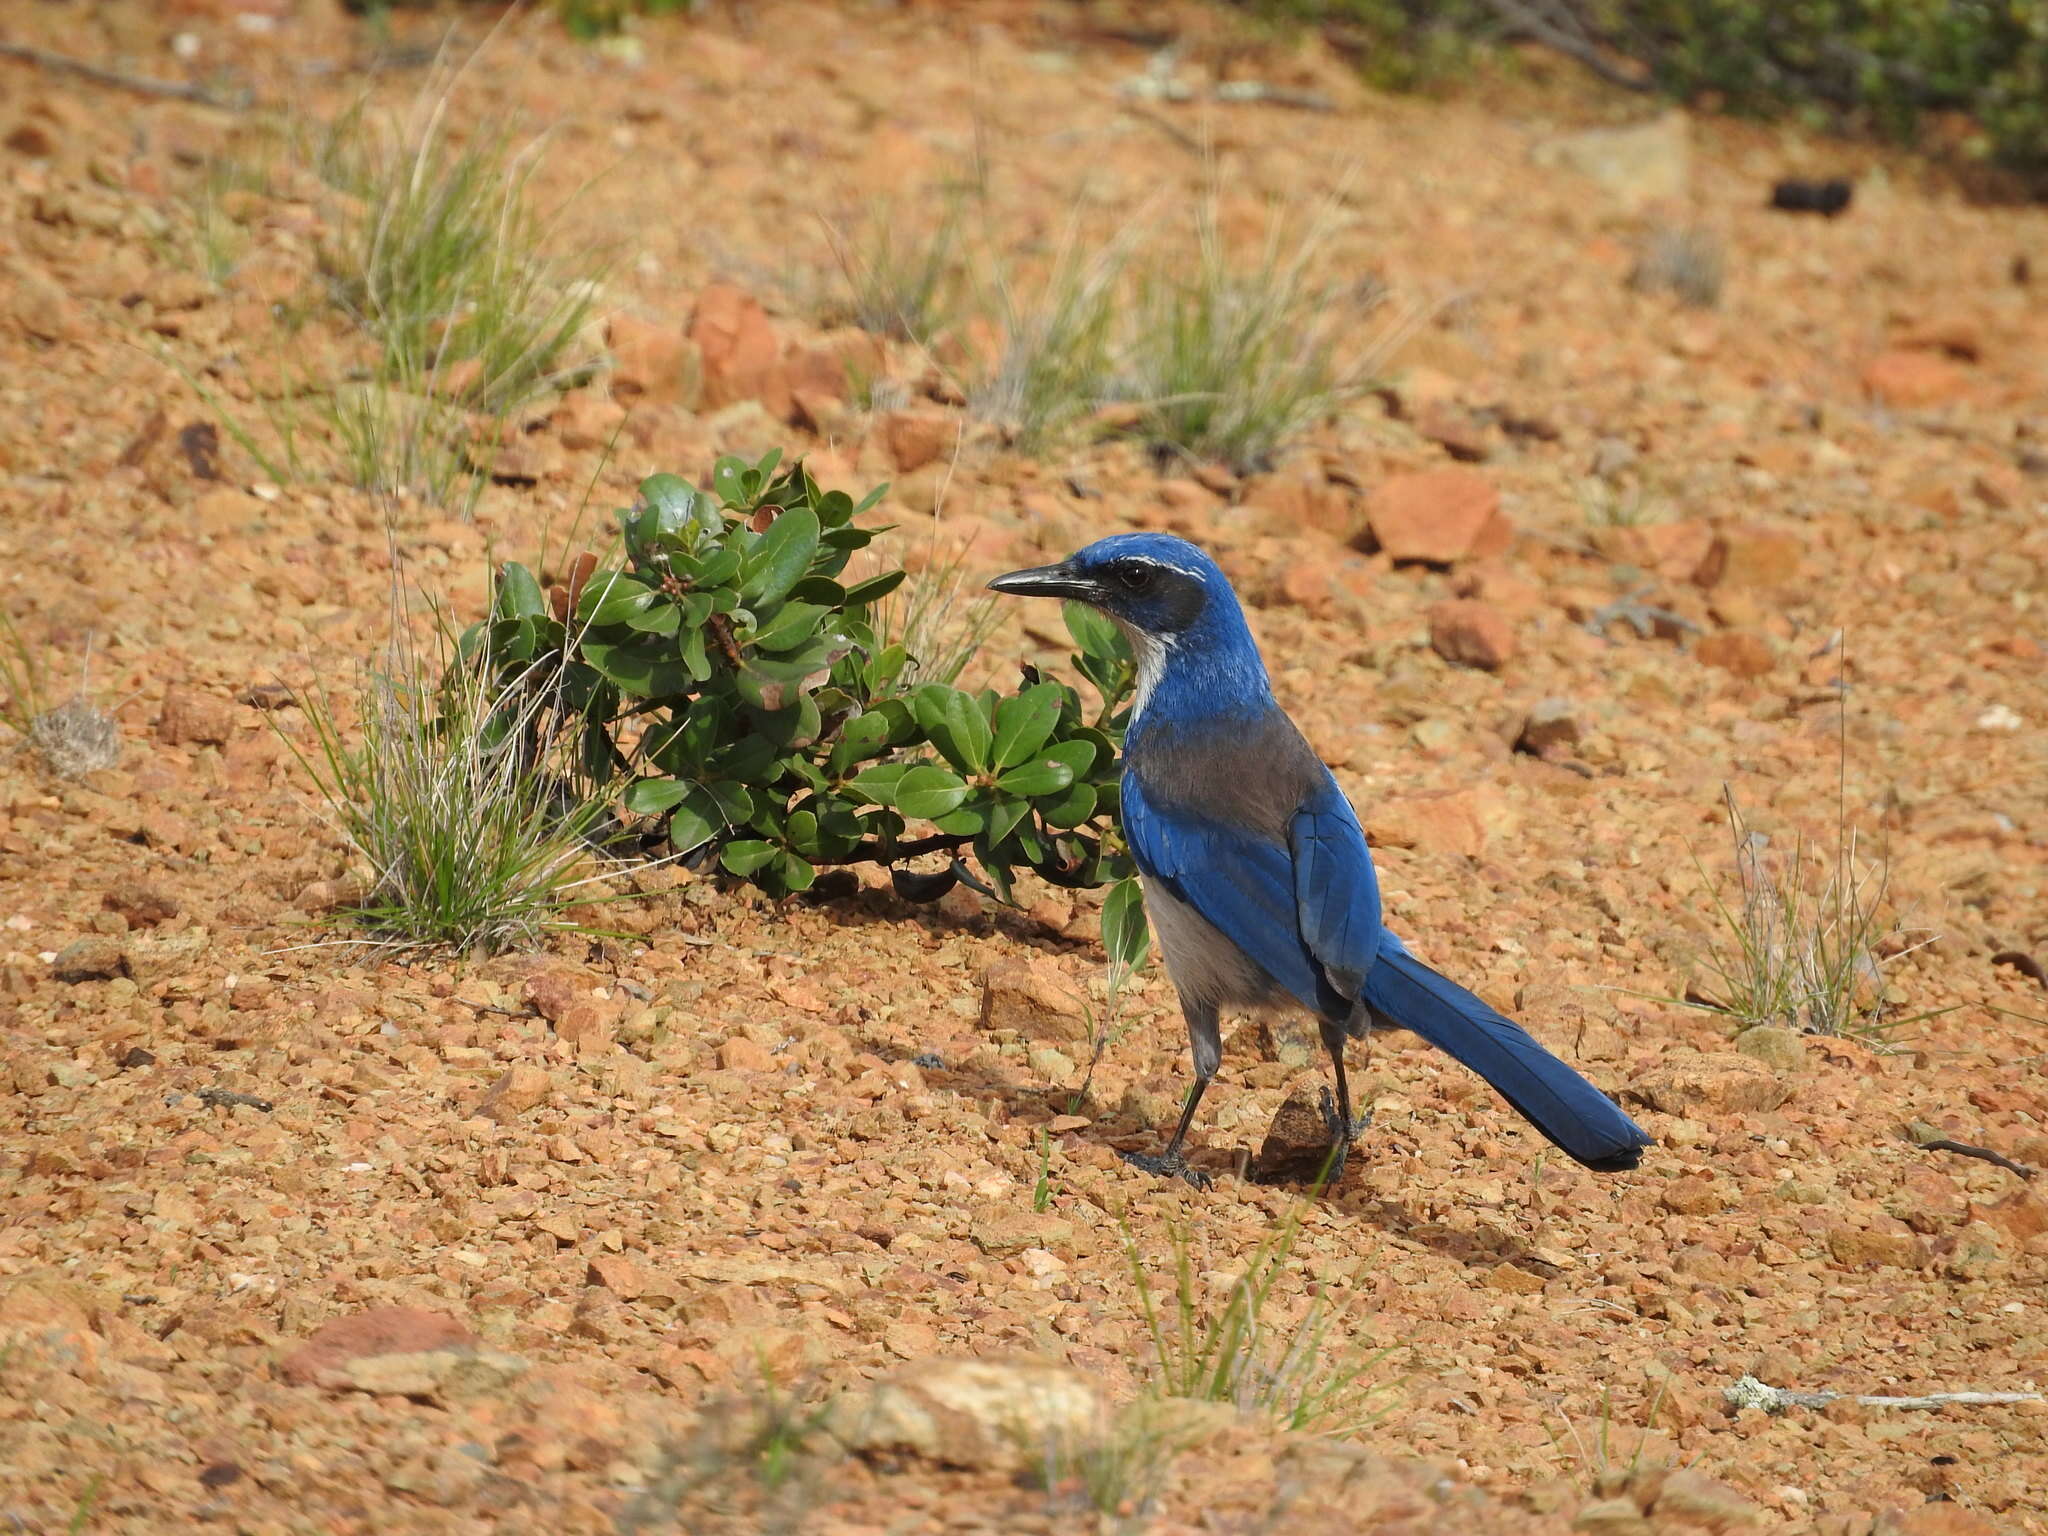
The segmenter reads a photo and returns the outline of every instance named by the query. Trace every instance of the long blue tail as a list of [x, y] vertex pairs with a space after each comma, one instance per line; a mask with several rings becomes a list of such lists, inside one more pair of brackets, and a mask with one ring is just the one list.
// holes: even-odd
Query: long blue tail
[[1410, 1030], [1477, 1073], [1542, 1134], [1583, 1165], [1603, 1172], [1636, 1168], [1650, 1138], [1605, 1095], [1516, 1024], [1406, 952], [1395, 941], [1384, 945], [1363, 986], [1363, 1001], [1377, 1013]]

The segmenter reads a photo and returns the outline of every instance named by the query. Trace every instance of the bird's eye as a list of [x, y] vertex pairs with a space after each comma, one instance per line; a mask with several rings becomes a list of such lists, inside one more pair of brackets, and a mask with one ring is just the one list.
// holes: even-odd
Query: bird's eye
[[1151, 584], [1154, 574], [1151, 566], [1137, 562], [1129, 562], [1115, 566], [1113, 575], [1118, 584], [1127, 591], [1135, 593], [1143, 591]]

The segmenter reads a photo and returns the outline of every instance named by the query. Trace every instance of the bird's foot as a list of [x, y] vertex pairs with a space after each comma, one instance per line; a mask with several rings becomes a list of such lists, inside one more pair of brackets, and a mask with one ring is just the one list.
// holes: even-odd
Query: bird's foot
[[1334, 1144], [1346, 1144], [1364, 1134], [1373, 1124], [1373, 1112], [1369, 1109], [1347, 1125], [1340, 1119], [1330, 1090], [1326, 1086], [1320, 1092], [1320, 1107], [1323, 1120]]
[[1163, 1178], [1179, 1178], [1198, 1190], [1207, 1190], [1213, 1183], [1212, 1176], [1190, 1166], [1180, 1154], [1166, 1155], [1152, 1155], [1123, 1152], [1118, 1154], [1122, 1161], [1142, 1171]]

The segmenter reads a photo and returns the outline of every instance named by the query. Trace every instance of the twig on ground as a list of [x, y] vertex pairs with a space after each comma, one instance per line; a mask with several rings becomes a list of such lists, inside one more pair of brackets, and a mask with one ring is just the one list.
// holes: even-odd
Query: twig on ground
[[95, 83], [151, 97], [185, 101], [228, 110], [240, 110], [247, 103], [223, 98], [197, 84], [132, 75], [28, 45], [0, 40], [0, 57], [12, 58], [52, 72], [74, 74]]
[[2035, 1177], [2036, 1171], [1995, 1151], [1946, 1138], [1936, 1138], [1918, 1142], [1924, 1149], [1950, 1152], [1986, 1161], [2029, 1180]]
[[1948, 1392], [1914, 1396], [1892, 1396], [1830, 1392], [1803, 1392], [1772, 1387], [1747, 1374], [1722, 1392], [1725, 1399], [1736, 1408], [1757, 1407], [1769, 1413], [1780, 1413], [1791, 1407], [1823, 1408], [1837, 1401], [1850, 1401], [1864, 1406], [1909, 1409], [1930, 1409], [1948, 1406], [1989, 1406], [2048, 1401], [2048, 1394], [2033, 1392]]

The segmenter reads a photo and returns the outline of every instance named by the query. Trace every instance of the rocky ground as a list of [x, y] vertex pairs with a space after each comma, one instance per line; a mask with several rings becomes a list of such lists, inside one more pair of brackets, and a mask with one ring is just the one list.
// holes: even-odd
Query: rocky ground
[[[1781, 1389], [1893, 1395], [2048, 1391], [2048, 1201], [2009, 1166], [1924, 1145], [1939, 1138], [2048, 1166], [2047, 941], [2048, 299], [2048, 214], [1970, 204], [1926, 167], [1785, 130], [1676, 116], [1615, 136], [1642, 104], [1599, 97], [1539, 62], [1444, 102], [1372, 96], [1320, 42], [1252, 38], [1205, 10], [993, 3], [890, 9], [761, 3], [642, 29], [636, 50], [575, 47], [542, 15], [515, 18], [467, 73], [457, 110], [552, 133], [541, 182], [619, 253], [603, 292], [609, 374], [528, 419], [471, 521], [325, 484], [270, 485], [190, 384], [247, 413], [278, 393], [280, 361], [339, 343], [275, 319], [306, 279], [312, 212], [282, 191], [232, 208], [247, 243], [220, 282], [193, 260], [191, 188], [252, 115], [0, 64], [0, 598], [120, 725], [121, 764], [65, 781], [16, 752], [0, 782], [0, 1511], [15, 1529], [933, 1531], [1794, 1530], [1932, 1536], [2048, 1531], [2048, 1404], [1735, 1409], [1722, 1392], [1746, 1373]], [[1169, 987], [1152, 972], [1123, 995], [1120, 1036], [1079, 1090], [1107, 1006], [1090, 902], [1038, 889], [1014, 912], [963, 893], [909, 908], [877, 881], [783, 908], [671, 872], [604, 916], [631, 936], [479, 961], [336, 948], [320, 923], [350, 865], [291, 751], [307, 728], [287, 689], [341, 690], [384, 634], [393, 575], [473, 612], [490, 566], [659, 468], [701, 477], [713, 452], [783, 443], [848, 487], [893, 480], [889, 517], [963, 541], [974, 574], [1048, 558], [1119, 527], [1168, 527], [1206, 542], [1249, 594], [1280, 693], [1365, 814], [1399, 930], [1625, 1098], [1659, 1144], [1632, 1176], [1562, 1166], [1469, 1076], [1415, 1044], [1382, 1040], [1354, 1069], [1377, 1120], [1343, 1184], [1316, 1203], [1236, 1172], [1316, 1063], [1291, 1031], [1240, 1027], [1195, 1135], [1212, 1190], [1163, 1185], [1118, 1162], [1171, 1123], [1186, 1059]], [[1230, 228], [1335, 198], [1325, 260], [1419, 315], [1389, 380], [1256, 475], [1158, 470], [1115, 443], [1026, 459], [964, 421], [941, 367], [834, 327], [826, 218], [885, 204], [925, 211], [976, 157], [999, 223], [1024, 247], [1079, 219], [1171, 239], [1213, 178]], [[1908, 933], [1865, 1001], [1901, 1026], [1882, 1040], [1754, 1032], [1664, 999], [1713, 991], [1714, 890], [1735, 890], [1724, 783], [1776, 852], [1853, 827]], [[1170, 1304], [1178, 1242], [1205, 1305], [1292, 1219], [1299, 1226], [1265, 1320], [1278, 1337], [1322, 1300], [1328, 1357], [1370, 1364], [1372, 1422], [1320, 1437], [1199, 1405], [1132, 1410], [1154, 1361], [1130, 1253]], [[317, 114], [360, 92], [376, 35], [320, 0], [16, 7], [10, 38]], [[1708, 309], [1630, 279], [1661, 235], [1685, 228], [1719, 243], [1726, 285]], [[1855, 205], [1833, 221], [1766, 211], [1776, 176], [1857, 173]], [[1059, 639], [1020, 614], [984, 660], [1061, 662]], [[1170, 35], [1187, 100], [1127, 91]], [[1215, 101], [1223, 79], [1261, 81], [1335, 108]], [[869, 412], [845, 364], [855, 354], [908, 386]], [[420, 85], [402, 50], [374, 83], [400, 101]], [[1086, 1446], [1110, 1414], [1128, 1465]]]

